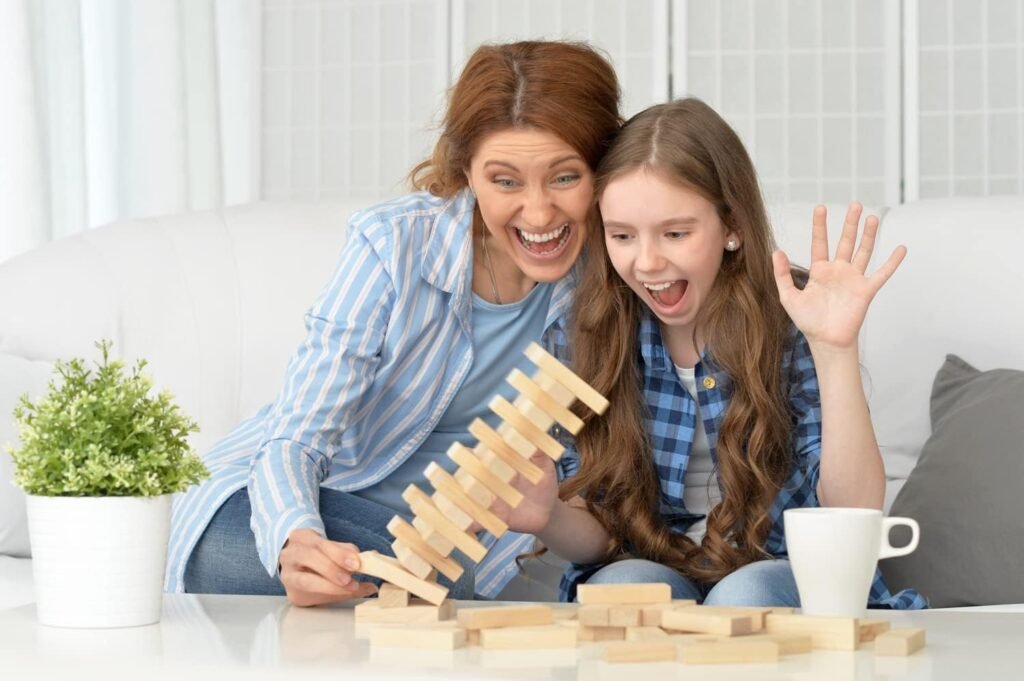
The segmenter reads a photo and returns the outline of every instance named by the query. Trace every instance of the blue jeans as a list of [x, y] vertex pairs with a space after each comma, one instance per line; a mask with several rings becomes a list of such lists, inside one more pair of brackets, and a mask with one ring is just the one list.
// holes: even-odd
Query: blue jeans
[[642, 583], [668, 583], [672, 589], [672, 597], [678, 599], [693, 599], [705, 605], [728, 606], [782, 606], [799, 607], [799, 596], [789, 561], [783, 559], [758, 561], [743, 566], [713, 585], [704, 584], [685, 577], [670, 567], [651, 561], [639, 559], [627, 559], [610, 564], [600, 569], [587, 580], [588, 584]]
[[[190, 555], [184, 575], [185, 591], [191, 593], [285, 595], [285, 589], [278, 576], [269, 575], [259, 558], [250, 526], [251, 508], [247, 490], [241, 489], [230, 497], [218, 510]], [[320, 514], [325, 526], [327, 538], [335, 541], [352, 543], [361, 550], [373, 550], [392, 556], [392, 539], [385, 526], [396, 514], [393, 509], [345, 492], [320, 488]], [[473, 599], [473, 563], [456, 552], [453, 557], [463, 565], [465, 572], [455, 584], [440, 575], [437, 582], [448, 587], [450, 598]], [[380, 583], [378, 579], [357, 575], [356, 580]]]

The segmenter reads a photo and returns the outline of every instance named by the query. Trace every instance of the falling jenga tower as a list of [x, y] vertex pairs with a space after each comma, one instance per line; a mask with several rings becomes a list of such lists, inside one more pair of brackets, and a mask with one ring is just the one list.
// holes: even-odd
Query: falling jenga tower
[[510, 484], [518, 473], [534, 483], [540, 480], [543, 471], [528, 459], [539, 449], [557, 462], [563, 454], [563, 446], [547, 432], [556, 423], [575, 435], [584, 424], [569, 408], [577, 398], [599, 415], [608, 408], [607, 400], [538, 345], [533, 342], [524, 353], [539, 368], [532, 378], [516, 369], [506, 379], [520, 394], [512, 403], [497, 395], [488, 406], [503, 420], [496, 430], [480, 419], [474, 420], [468, 430], [479, 442], [471, 449], [457, 442], [446, 453], [458, 466], [454, 476], [433, 462], [425, 469], [425, 476], [434, 490], [431, 495], [412, 484], [402, 494], [414, 514], [412, 525], [396, 514], [387, 528], [395, 538], [392, 547], [397, 559], [371, 551], [361, 552], [362, 573], [377, 577], [437, 606], [444, 602], [448, 590], [435, 582], [437, 571], [455, 582], [464, 570], [449, 554], [456, 548], [475, 562], [481, 561], [488, 551], [469, 530], [474, 521], [499, 538], [508, 530], [507, 525], [489, 509], [496, 496], [515, 508], [522, 500], [522, 494]]

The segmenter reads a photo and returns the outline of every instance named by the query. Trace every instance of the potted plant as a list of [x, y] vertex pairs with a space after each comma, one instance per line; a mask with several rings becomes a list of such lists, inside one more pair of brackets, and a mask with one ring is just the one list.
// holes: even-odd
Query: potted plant
[[110, 359], [111, 341], [96, 343], [103, 357], [91, 370], [81, 358], [55, 362], [55, 375], [46, 392], [36, 403], [23, 394], [13, 412], [22, 439], [20, 448], [9, 450], [15, 465], [15, 481], [26, 493], [38, 619], [41, 624], [70, 627], [113, 627], [146, 625], [159, 621], [169, 524], [171, 496], [208, 477], [208, 471], [187, 443], [188, 434], [199, 431], [196, 423], [181, 412], [167, 391], [151, 395], [152, 381], [143, 371], [147, 363], [140, 359], [129, 373], [122, 361]]

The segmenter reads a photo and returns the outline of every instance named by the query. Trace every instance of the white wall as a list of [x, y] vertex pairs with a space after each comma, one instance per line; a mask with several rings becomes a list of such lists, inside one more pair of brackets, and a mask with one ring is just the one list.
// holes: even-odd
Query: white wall
[[404, 190], [405, 173], [430, 151], [443, 105], [443, 93], [475, 46], [485, 41], [559, 37], [588, 40], [608, 51], [621, 78], [627, 115], [668, 98], [693, 94], [707, 100], [737, 128], [752, 153], [770, 202], [861, 200], [870, 204], [892, 204], [922, 196], [1024, 193], [1024, 0], [263, 0], [263, 195], [266, 199], [393, 195]]

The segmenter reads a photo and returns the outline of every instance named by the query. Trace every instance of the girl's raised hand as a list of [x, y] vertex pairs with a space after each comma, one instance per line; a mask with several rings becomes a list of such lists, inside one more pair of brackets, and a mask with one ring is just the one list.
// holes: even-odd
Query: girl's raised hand
[[791, 276], [789, 258], [779, 249], [773, 255], [774, 271], [782, 305], [798, 328], [812, 345], [838, 350], [847, 350], [854, 347], [868, 308], [874, 296], [897, 269], [906, 254], [906, 247], [898, 246], [881, 266], [869, 276], [866, 272], [875, 244], [879, 221], [876, 216], [869, 216], [865, 221], [859, 245], [857, 239], [862, 207], [859, 203], [851, 203], [848, 209], [844, 226], [834, 257], [830, 261], [825, 207], [820, 205], [815, 208], [813, 216], [811, 262], [807, 284], [802, 291], [796, 287]]

